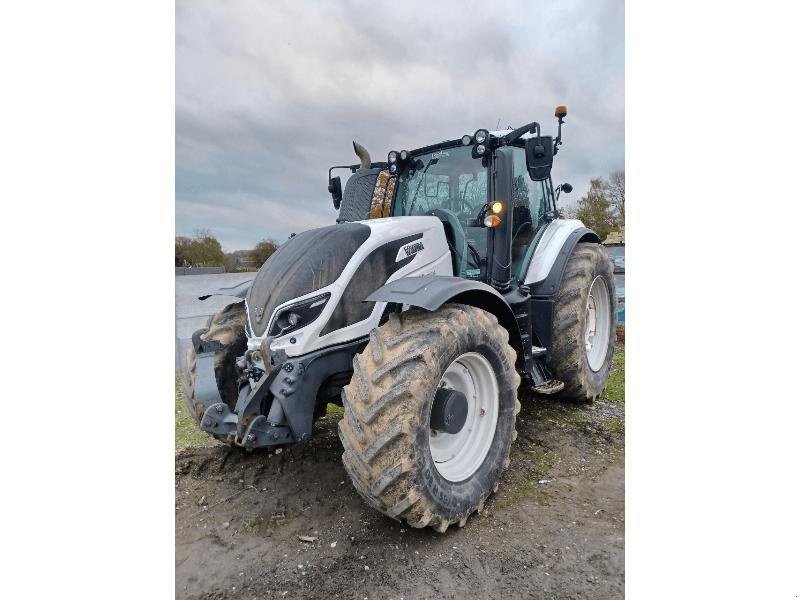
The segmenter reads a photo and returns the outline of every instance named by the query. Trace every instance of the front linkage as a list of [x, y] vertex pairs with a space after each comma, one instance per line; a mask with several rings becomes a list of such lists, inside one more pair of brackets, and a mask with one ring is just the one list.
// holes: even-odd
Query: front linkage
[[223, 440], [250, 449], [276, 446], [306, 441], [311, 437], [315, 409], [324, 383], [332, 378], [352, 371], [352, 357], [365, 347], [366, 339], [346, 343], [298, 357], [288, 357], [283, 350], [274, 351], [269, 348], [272, 337], [262, 341], [258, 363], [261, 368], [253, 366], [252, 357], [256, 352], [247, 352], [240, 364], [251, 364], [240, 380], [238, 397], [233, 410], [221, 398], [215, 376], [214, 361], [218, 348], [215, 342], [211, 347], [196, 336], [193, 340], [197, 363], [196, 368], [195, 401], [206, 408], [200, 420], [201, 429]]

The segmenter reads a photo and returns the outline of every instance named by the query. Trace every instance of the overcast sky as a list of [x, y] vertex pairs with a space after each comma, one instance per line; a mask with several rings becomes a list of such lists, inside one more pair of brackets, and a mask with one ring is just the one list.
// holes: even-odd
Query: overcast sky
[[553, 167], [554, 182], [570, 181], [575, 188], [568, 201], [574, 202], [587, 191], [590, 178], [624, 168], [624, 0], [568, 1], [397, 2], [221, 1], [178, 0], [176, 7], [176, 227], [178, 235], [192, 235], [196, 229], [211, 229], [227, 251], [250, 248], [262, 238], [286, 239], [290, 233], [334, 223], [336, 216], [327, 187], [328, 166], [357, 162], [350, 141], [354, 139], [366, 146], [374, 160], [383, 160], [390, 149], [413, 148], [474, 132], [479, 127], [504, 129], [537, 119], [546, 133], [555, 131], [554, 105], [567, 104], [569, 111], [564, 128], [564, 141]]

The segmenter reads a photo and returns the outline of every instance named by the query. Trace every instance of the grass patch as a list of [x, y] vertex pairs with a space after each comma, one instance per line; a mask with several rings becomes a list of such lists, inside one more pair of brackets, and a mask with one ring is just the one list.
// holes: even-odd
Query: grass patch
[[538, 478], [544, 478], [558, 461], [558, 456], [553, 452], [544, 450], [535, 446], [527, 452], [529, 453], [534, 466], [535, 472]]
[[176, 372], [175, 377], [175, 448], [176, 452], [183, 449], [191, 447], [205, 447], [213, 445], [214, 441], [211, 437], [199, 429], [196, 421], [189, 413], [184, 400], [183, 394], [182, 383], [180, 374]]
[[328, 403], [327, 406], [326, 415], [341, 418], [344, 416], [344, 408], [341, 406], [332, 403]]
[[613, 358], [612, 367], [609, 379], [605, 389], [602, 394], [601, 398], [610, 402], [620, 403], [624, 403], [625, 399], [625, 352], [624, 347], [616, 347]]
[[527, 479], [514, 483], [504, 491], [498, 500], [498, 506], [504, 509], [527, 499], [531, 499], [539, 505], [546, 505], [542, 485], [537, 482], [546, 478], [553, 467], [558, 461], [558, 457], [554, 452], [536, 447], [524, 450], [520, 449], [514, 460], [517, 464], [517, 468], [521, 468], [520, 461], [525, 467], [525, 471], [530, 466], [534, 479]]
[[609, 434], [614, 435], [624, 432], [625, 423], [623, 419], [612, 419], [607, 421], [602, 424], [603, 429]]
[[587, 420], [583, 412], [584, 408], [580, 405], [568, 406], [561, 406], [555, 405], [551, 416], [553, 421], [562, 425], [567, 425], [574, 428], [579, 428], [586, 424]]

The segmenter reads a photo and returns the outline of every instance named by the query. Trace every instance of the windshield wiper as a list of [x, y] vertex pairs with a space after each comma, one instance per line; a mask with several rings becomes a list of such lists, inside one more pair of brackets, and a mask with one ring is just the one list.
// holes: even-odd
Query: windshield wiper
[[439, 162], [439, 158], [431, 158], [424, 168], [421, 174], [420, 180], [415, 190], [414, 194], [412, 198], [412, 202], [407, 215], [411, 215], [413, 211], [414, 204], [416, 200], [419, 189], [422, 184], [424, 180], [424, 177], [429, 167]]

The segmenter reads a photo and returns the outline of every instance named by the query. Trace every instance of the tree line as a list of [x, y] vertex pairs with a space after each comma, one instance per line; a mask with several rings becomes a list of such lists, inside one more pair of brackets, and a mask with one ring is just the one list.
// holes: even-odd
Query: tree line
[[225, 253], [220, 243], [210, 230], [197, 230], [193, 237], [175, 236], [175, 267], [224, 267], [227, 272], [257, 271], [266, 260], [276, 251], [278, 246], [277, 242], [271, 239], [264, 239], [251, 249]]
[[589, 228], [596, 232], [602, 241], [612, 232], [621, 232], [625, 225], [625, 175], [624, 171], [611, 172], [607, 179], [601, 178], [591, 179], [588, 193], [578, 201], [577, 206], [567, 208], [562, 211], [565, 217], [580, 219]]

